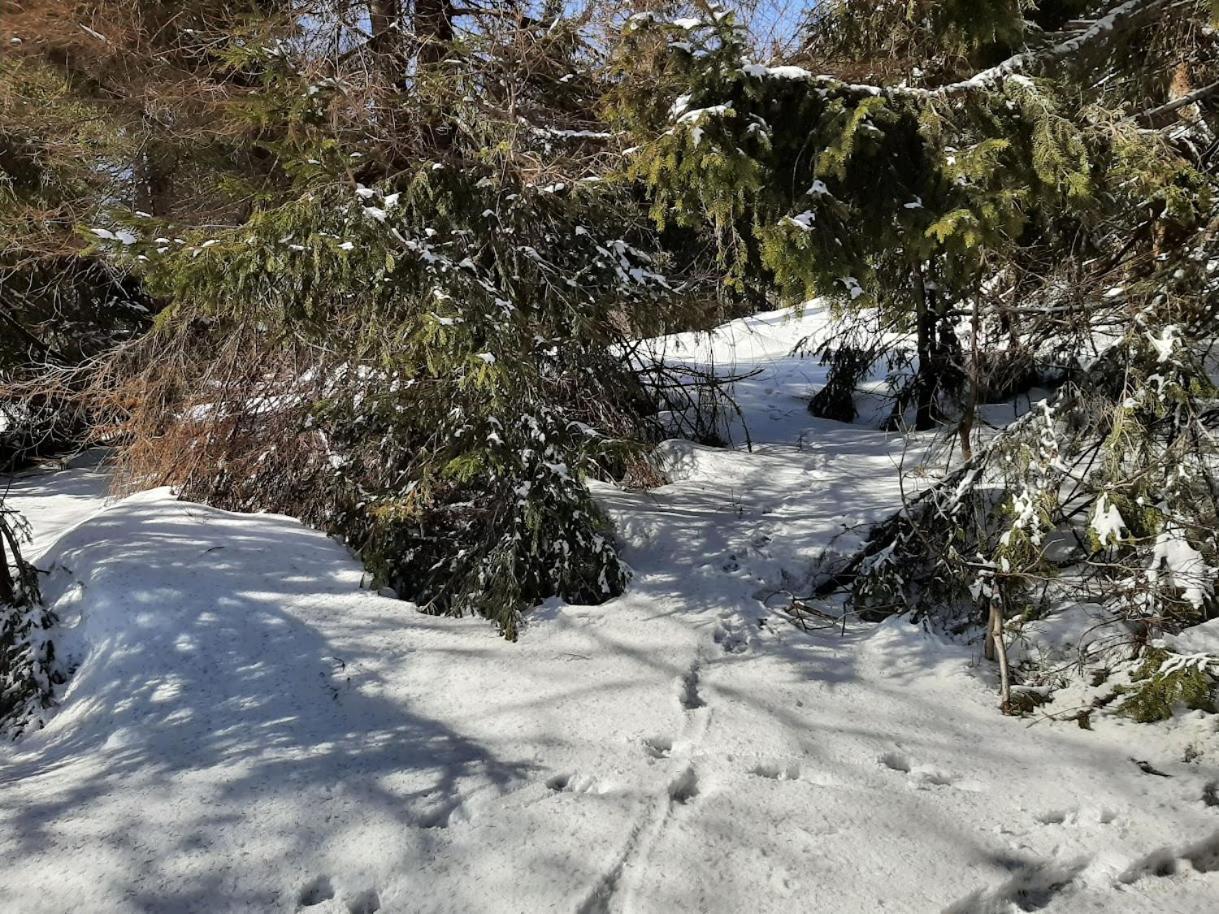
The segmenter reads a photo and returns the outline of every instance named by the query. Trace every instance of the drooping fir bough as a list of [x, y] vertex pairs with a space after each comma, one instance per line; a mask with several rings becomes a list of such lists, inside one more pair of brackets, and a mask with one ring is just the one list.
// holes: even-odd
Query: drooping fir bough
[[[864, 551], [827, 575], [820, 592], [846, 585], [856, 609], [872, 613], [902, 612], [987, 625], [1000, 638], [1024, 621], [1087, 595], [1125, 623], [1136, 646], [1210, 617], [1217, 566], [1216, 404], [1211, 349], [1219, 303], [1215, 168], [1219, 59], [1214, 5], [1200, 0], [1123, 0], [865, 3], [840, 0], [809, 11], [805, 49], [791, 61], [756, 63], [731, 13], [706, 6], [698, 17], [637, 16], [627, 27], [628, 59], [646, 61], [665, 94], [639, 105], [624, 95], [623, 117], [645, 136], [634, 170], [652, 189], [655, 219], [714, 230], [725, 269], [741, 284], [771, 283], [794, 301], [818, 294], [837, 300], [853, 344], [830, 353], [830, 381], [810, 405], [817, 414], [851, 420], [855, 385], [884, 358], [897, 367], [891, 424], [944, 429], [959, 445], [965, 464], [877, 529]], [[984, 405], [1035, 385], [1057, 388], [1049, 403], [1004, 430], [986, 427]], [[905, 360], [863, 330], [908, 332], [914, 346]]]
[[95, 105], [74, 95], [70, 79], [61, 68], [33, 64], [22, 52], [28, 44], [14, 32], [23, 30], [23, 5], [7, 5], [0, 13], [0, 38], [6, 50], [0, 61], [0, 255], [0, 470], [12, 469], [34, 457], [70, 447], [85, 433], [77, 415], [61, 400], [36, 397], [19, 399], [4, 395], [6, 383], [30, 378], [48, 367], [73, 367], [141, 331], [148, 325], [149, 303], [136, 284], [87, 251], [88, 242], [78, 235], [79, 226], [104, 206], [108, 191], [105, 161], [129, 154], [128, 143]]
[[[868, 612], [906, 611], [975, 623], [1033, 616], [1085, 587], [1146, 641], [1207, 615], [1213, 595], [1215, 409], [1207, 359], [1215, 312], [1215, 37], [1212, 5], [1198, 0], [827, 1], [808, 8], [801, 50], [788, 61], [759, 62], [728, 10], [699, 5], [632, 16], [611, 71], [584, 21], [542, 9], [418, 0], [196, 3], [96, 0], [84, 3], [18, 3], [4, 20], [3, 129], [11, 235], [21, 240], [0, 292], [20, 294], [24, 362], [50, 361], [62, 383], [41, 385], [43, 404], [80, 403], [96, 437], [125, 441], [124, 471], [132, 484], [175, 483], [185, 494], [234, 508], [283, 510], [345, 536], [383, 582], [433, 611], [481, 611], [514, 636], [522, 607], [551, 594], [598, 600], [621, 587], [625, 572], [583, 478], [621, 473], [651, 434], [655, 387], [643, 384], [628, 340], [685, 325], [694, 311], [666, 273], [706, 274], [708, 237], [732, 297], [834, 298], [849, 342], [828, 351], [830, 382], [809, 404], [818, 415], [852, 419], [858, 380], [886, 364], [895, 392], [889, 425], [944, 429], [966, 462], [878, 530], [864, 550], [828, 576]], [[73, 289], [135, 282], [95, 347], [57, 359], [36, 308], [55, 256], [69, 258]], [[1052, 403], [1004, 430], [987, 427], [985, 406], [1038, 384], [1058, 388]], [[156, 314], [153, 332], [101, 359], [92, 357]], [[83, 262], [104, 271], [85, 282]]]
[[[160, 312], [149, 335], [86, 367], [86, 405], [96, 436], [124, 442], [122, 468], [130, 484], [172, 483], [186, 496], [233, 508], [281, 510], [339, 534], [363, 557], [378, 581], [431, 611], [482, 613], [515, 638], [522, 609], [550, 595], [597, 602], [621, 591], [626, 575], [607, 525], [584, 484], [588, 475], [621, 475], [654, 432], [655, 401], [641, 382], [628, 340], [667, 329], [681, 300], [667, 282], [654, 233], [628, 186], [612, 177], [621, 146], [597, 115], [604, 78], [584, 23], [549, 9], [540, 20], [496, 5], [319, 3], [309, 10], [253, 4], [187, 10], [161, 23], [164, 5], [150, 2], [134, 22], [127, 4], [97, 3], [89, 28], [100, 34], [140, 36], [114, 53], [138, 56], [160, 46], [178, 77], [195, 81], [202, 94], [168, 94], [134, 169], [135, 194], [151, 201], [133, 215], [116, 206], [83, 228], [101, 256], [140, 281]], [[223, 177], [201, 187], [190, 183], [201, 168]], [[69, 389], [81, 373], [61, 372]], [[96, 63], [99, 79], [114, 72]]]

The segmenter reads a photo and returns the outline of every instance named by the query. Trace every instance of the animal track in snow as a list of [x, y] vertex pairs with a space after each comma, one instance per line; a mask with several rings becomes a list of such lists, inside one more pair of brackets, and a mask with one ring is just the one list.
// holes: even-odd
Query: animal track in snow
[[959, 787], [958, 779], [954, 774], [928, 766], [918, 766], [910, 770], [910, 779], [913, 783], [925, 785]]
[[701, 696], [699, 689], [700, 673], [700, 663], [696, 660], [688, 670], [679, 680], [679, 700], [684, 710], [690, 711], [705, 707], [705, 703]]
[[[305, 884], [300, 890], [297, 897], [298, 910], [320, 905], [335, 898], [336, 892], [331, 879], [325, 875], [319, 875]], [[366, 888], [346, 898], [345, 904], [348, 914], [375, 914], [380, 910], [381, 904], [378, 892], [373, 888]]]
[[903, 773], [909, 773], [911, 770], [911, 764], [905, 756], [898, 752], [894, 751], [883, 753], [879, 758], [879, 763], [889, 769]]
[[330, 878], [324, 875], [319, 875], [304, 885], [298, 893], [298, 904], [301, 908], [315, 906], [333, 898], [335, 894]]
[[[700, 793], [699, 777], [692, 764], [686, 763], [651, 800], [648, 812], [637, 823], [617, 861], [604, 874], [576, 910], [576, 914], [609, 914], [614, 910], [631, 908], [631, 896], [634, 890], [633, 876], [646, 868], [651, 850], [660, 839], [676, 807], [691, 803]], [[707, 707], [700, 690], [701, 659], [697, 657], [675, 682], [679, 706], [687, 713]], [[642, 743], [645, 753], [655, 760], [672, 759], [676, 740], [670, 737], [657, 735], [643, 738]], [[707, 724], [707, 714], [688, 714], [680, 738], [684, 757], [692, 743], [697, 743]], [[575, 782], [571, 775], [554, 777], [546, 783], [554, 790], [573, 789]], [[673, 771], [683, 764], [680, 757], [669, 770]], [[619, 895], [625, 896], [625, 900], [619, 901]]]
[[1055, 861], [1024, 864], [1012, 878], [992, 889], [981, 889], [945, 908], [942, 914], [979, 914], [983, 912], [1015, 910], [1023, 912], [1032, 912], [1042, 910], [1073, 882], [1087, 864], [1087, 859], [1070, 861]]
[[724, 652], [733, 654], [745, 652], [749, 647], [748, 636], [745, 630], [740, 626], [735, 624], [729, 619], [721, 619], [716, 625], [713, 634], [713, 640]]
[[673, 748], [673, 742], [670, 738], [658, 736], [643, 739], [644, 751], [651, 757], [655, 759], [661, 759], [668, 758]]
[[415, 818], [414, 824], [418, 827], [428, 829], [444, 829], [467, 818], [461, 803], [446, 802], [420, 813]]
[[909, 784], [917, 788], [943, 786], [971, 792], [982, 791], [981, 785], [959, 778], [956, 774], [926, 764], [916, 765], [903, 753], [896, 751], [882, 753], [878, 760], [879, 764], [888, 769], [907, 775]]
[[783, 780], [794, 781], [800, 778], [800, 766], [795, 762], [772, 761], [760, 763], [750, 769], [750, 773], [756, 776], [773, 780]]
[[1119, 877], [1119, 881], [1124, 884], [1130, 884], [1148, 876], [1161, 877], [1176, 876], [1184, 870], [1183, 864], [1188, 864], [1195, 872], [1204, 873], [1219, 871], [1219, 830], [1206, 838], [1183, 848], [1166, 848], [1155, 851], [1134, 864]]
[[[613, 910], [630, 907], [629, 896], [623, 905], [615, 904], [615, 899], [623, 890], [624, 873], [645, 866], [651, 849], [659, 839], [676, 805], [685, 805], [699, 794], [698, 778], [693, 766], [688, 766], [668, 783], [666, 798], [663, 794], [655, 798], [648, 813], [634, 828], [623, 851], [615, 863], [602, 877], [576, 910], [576, 914], [609, 914]], [[625, 890], [629, 895], [630, 885]]]
[[669, 796], [674, 803], [685, 805], [699, 795], [699, 784], [697, 775], [693, 767], [689, 766], [682, 771], [669, 785]]
[[547, 779], [545, 783], [550, 790], [557, 792], [584, 793], [605, 793], [606, 785], [589, 776], [576, 774], [568, 772], [560, 772]]
[[1108, 809], [1100, 808], [1070, 808], [1066, 809], [1052, 809], [1035, 816], [1035, 820], [1041, 825], [1052, 826], [1057, 825], [1070, 826], [1091, 825], [1095, 824], [1104, 825], [1110, 824], [1116, 817], [1116, 813]]
[[370, 888], [362, 891], [351, 897], [347, 902], [347, 909], [350, 914], [376, 914], [380, 909], [381, 902], [378, 894], [375, 889]]

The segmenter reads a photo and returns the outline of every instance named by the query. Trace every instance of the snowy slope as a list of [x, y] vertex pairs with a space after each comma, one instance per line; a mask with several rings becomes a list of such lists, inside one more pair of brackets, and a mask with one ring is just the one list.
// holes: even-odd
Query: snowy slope
[[[0, 912], [581, 912], [1177, 912], [1219, 910], [1219, 808], [1205, 804], [1206, 784], [1219, 780], [1219, 740], [1212, 720], [1194, 713], [1158, 727], [1095, 720], [1095, 730], [999, 716], [990, 672], [970, 649], [944, 642], [900, 621], [806, 633], [767, 611], [759, 599], [804, 574], [821, 548], [849, 539], [899, 500], [900, 439], [808, 418], [793, 389], [790, 414], [759, 419], [767, 443], [752, 453], [671, 443], [664, 448], [672, 484], [644, 493], [596, 487], [619, 527], [635, 577], [626, 595], [598, 608], [549, 604], [535, 613], [517, 645], [504, 642], [483, 621], [433, 618], [359, 588], [361, 569], [343, 547], [285, 517], [238, 515], [175, 500], [163, 489], [106, 505], [96, 472], [76, 470], [15, 480], [13, 501], [40, 529], [46, 594], [65, 621], [60, 643], [77, 670], [47, 728], [0, 752]], [[798, 383], [788, 351], [808, 327], [772, 318], [765, 345], [746, 354], [763, 372], [749, 384]], [[740, 353], [758, 327], [739, 322], [719, 335]], [[1131, 759], [1146, 761], [1169, 778], [1144, 773]], [[774, 396], [744, 389], [759, 407]]]
[[[810, 423], [807, 407], [811, 395], [825, 383], [828, 371], [816, 354], [822, 343], [840, 343], [841, 329], [833, 317], [829, 301], [815, 298], [798, 309], [786, 308], [733, 321], [708, 332], [683, 332], [651, 340], [642, 351], [652, 360], [674, 366], [688, 366], [713, 372], [722, 377], [748, 376], [748, 380], [735, 386], [734, 394], [746, 423], [734, 417], [724, 437], [736, 443], [786, 444], [799, 444]], [[862, 385], [856, 403], [862, 414], [862, 424], [878, 425], [890, 408], [883, 395], [888, 391], [883, 380], [886, 368], [882, 363]], [[895, 348], [909, 342], [894, 333], [882, 336]]]

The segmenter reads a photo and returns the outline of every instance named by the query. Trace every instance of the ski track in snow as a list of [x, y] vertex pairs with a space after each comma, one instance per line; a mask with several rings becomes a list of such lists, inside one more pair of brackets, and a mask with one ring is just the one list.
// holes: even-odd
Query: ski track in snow
[[[636, 573], [627, 594], [600, 607], [548, 603], [533, 614], [518, 644], [507, 644], [482, 620], [433, 618], [359, 588], [362, 570], [341, 545], [284, 517], [234, 514], [175, 500], [163, 489], [107, 504], [104, 473], [84, 468], [17, 478], [12, 502], [36, 524], [35, 557], [63, 626], [58, 645], [76, 670], [46, 728], [0, 752], [0, 912], [28, 914], [79, 912], [565, 912], [619, 914], [662, 912], [1212, 912], [1219, 909], [1219, 743], [1213, 719], [1194, 712], [1155, 728], [1094, 717], [1094, 729], [998, 715], [991, 672], [972, 649], [943, 641], [901, 621], [807, 634], [769, 614], [757, 597], [802, 575], [826, 545], [845, 550], [897, 501], [901, 441], [873, 431], [809, 419], [803, 404], [821, 369], [787, 353], [796, 340], [825, 326], [822, 312], [798, 319], [767, 314], [723, 328], [712, 341], [673, 339], [693, 359], [763, 369], [742, 392], [759, 445], [753, 453], [670, 442], [664, 449], [672, 484], [644, 494], [596, 484]], [[1144, 760], [1171, 777], [1149, 776], [1130, 760]]]

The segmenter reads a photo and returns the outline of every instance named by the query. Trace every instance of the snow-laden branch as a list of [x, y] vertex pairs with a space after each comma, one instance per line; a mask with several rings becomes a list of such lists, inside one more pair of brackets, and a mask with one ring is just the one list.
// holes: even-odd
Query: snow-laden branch
[[1097, 43], [1105, 41], [1151, 14], [1177, 0], [1123, 0], [1082, 31], [1059, 43], [1042, 49], [1023, 52], [966, 79], [930, 89], [904, 86], [887, 86], [845, 83], [832, 76], [815, 74], [793, 66], [772, 67], [756, 64], [745, 65], [746, 74], [760, 78], [803, 79], [823, 87], [864, 96], [884, 96], [924, 99], [944, 98], [990, 88], [1009, 78], [1041, 73], [1055, 63], [1071, 58]]
[[1170, 0], [1126, 0], [1118, 4], [1083, 31], [1060, 43], [1039, 51], [1019, 54], [966, 80], [932, 90], [933, 94], [945, 96], [987, 87], [1010, 76], [1040, 72], [1053, 63], [1076, 55], [1097, 42], [1104, 40], [1166, 4]]

